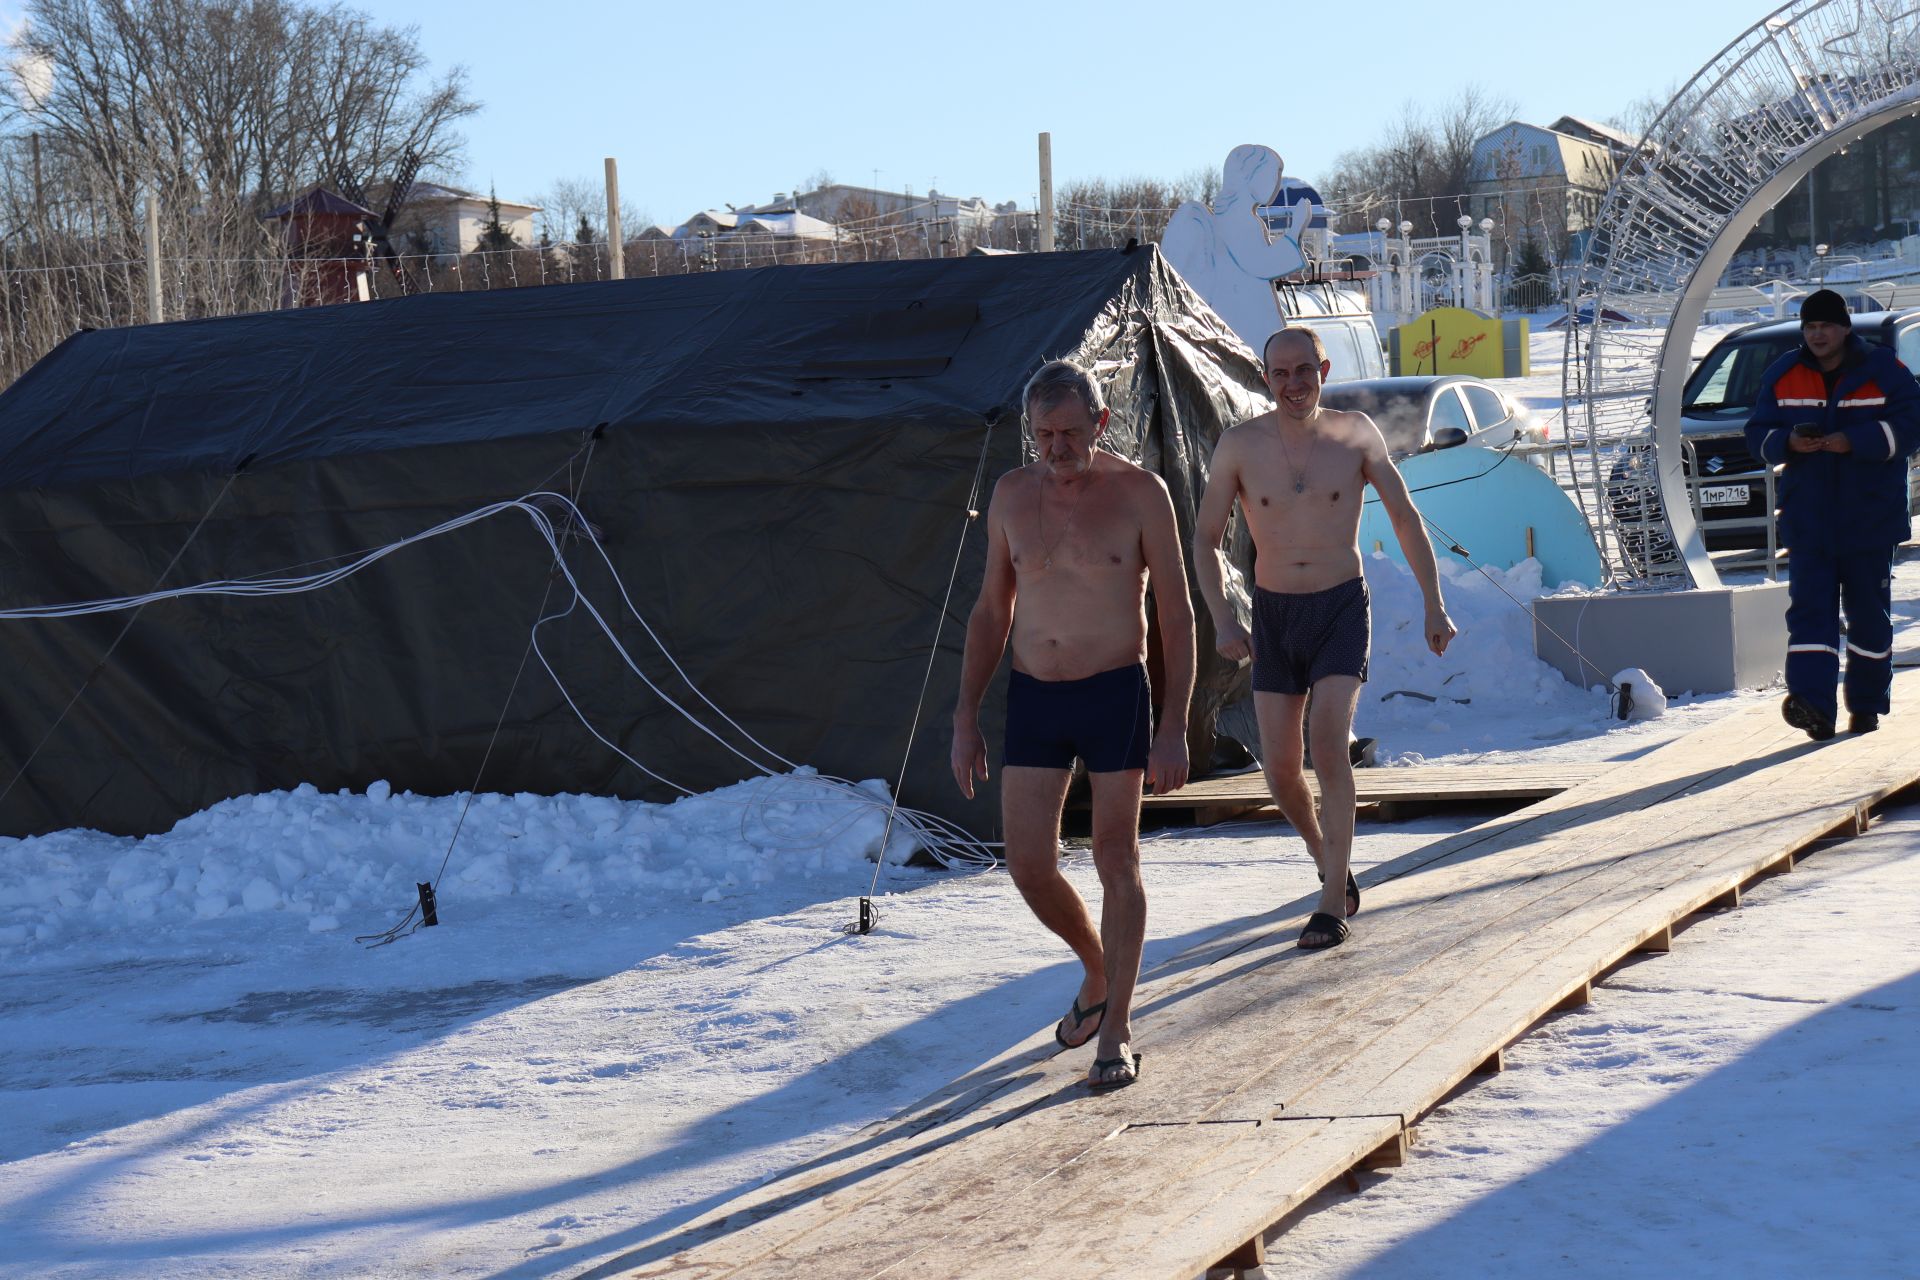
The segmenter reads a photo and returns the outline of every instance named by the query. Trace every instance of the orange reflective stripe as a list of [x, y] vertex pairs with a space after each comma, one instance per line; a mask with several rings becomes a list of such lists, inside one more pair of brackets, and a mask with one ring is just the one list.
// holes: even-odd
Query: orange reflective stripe
[[1774, 386], [1776, 402], [1783, 407], [1825, 407], [1828, 403], [1827, 388], [1822, 374], [1803, 364], [1795, 364], [1779, 377]]

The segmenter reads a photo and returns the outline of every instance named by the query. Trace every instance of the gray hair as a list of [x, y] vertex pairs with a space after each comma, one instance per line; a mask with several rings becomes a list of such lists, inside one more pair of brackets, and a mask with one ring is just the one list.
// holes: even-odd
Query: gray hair
[[1023, 409], [1030, 419], [1036, 412], [1044, 413], [1070, 397], [1077, 398], [1090, 417], [1097, 420], [1106, 407], [1099, 385], [1088, 371], [1068, 360], [1051, 360], [1040, 367], [1027, 383], [1022, 395]]

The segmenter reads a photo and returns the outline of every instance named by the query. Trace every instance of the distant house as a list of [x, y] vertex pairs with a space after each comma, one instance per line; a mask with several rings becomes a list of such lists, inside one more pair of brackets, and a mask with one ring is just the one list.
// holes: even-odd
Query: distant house
[[[984, 229], [991, 222], [997, 211], [980, 197], [958, 197], [932, 190], [919, 197], [910, 192], [835, 183], [789, 197], [779, 192], [766, 208], [785, 207], [828, 222], [844, 225], [878, 221], [898, 225], [926, 221], [948, 221]], [[742, 208], [741, 213], [757, 212], [755, 208]]]
[[829, 243], [839, 238], [838, 228], [830, 222], [791, 209], [759, 211], [739, 214], [734, 234], [738, 236], [782, 236], [800, 240]]
[[688, 253], [698, 244], [702, 254], [724, 252], [724, 261], [737, 264], [793, 260], [808, 260], [822, 256], [842, 238], [839, 229], [829, 222], [801, 213], [789, 203], [725, 211], [708, 210], [695, 214], [669, 234]]
[[692, 216], [670, 233], [672, 238], [677, 240], [703, 236], [722, 236], [734, 231], [738, 223], [738, 217], [731, 211], [704, 210]]
[[1607, 148], [1614, 156], [1617, 164], [1624, 163], [1638, 148], [1640, 139], [1609, 125], [1574, 116], [1562, 116], [1548, 126], [1550, 130]]
[[[490, 216], [489, 196], [431, 182], [416, 181], [396, 220], [394, 244], [401, 252], [450, 256], [474, 251]], [[534, 217], [542, 210], [536, 205], [499, 199], [500, 221], [519, 246], [532, 247], [538, 243]], [[384, 191], [372, 201], [377, 206], [384, 202]]]
[[995, 218], [1014, 210], [1015, 205], [991, 206], [979, 197], [960, 198], [930, 190], [924, 195], [837, 183], [791, 196], [779, 191], [767, 203], [698, 212], [670, 232], [675, 241], [703, 240], [717, 244], [738, 246], [775, 241], [825, 246], [878, 229], [936, 224], [945, 234], [959, 233], [973, 239], [990, 228]]
[[1513, 120], [1476, 141], [1467, 182], [1472, 217], [1495, 221], [1493, 237], [1503, 255], [1514, 253], [1526, 238], [1534, 238], [1550, 256], [1563, 259], [1580, 253], [1603, 199], [1623, 159], [1633, 151], [1635, 144], [1619, 131], [1564, 116], [1549, 128]]

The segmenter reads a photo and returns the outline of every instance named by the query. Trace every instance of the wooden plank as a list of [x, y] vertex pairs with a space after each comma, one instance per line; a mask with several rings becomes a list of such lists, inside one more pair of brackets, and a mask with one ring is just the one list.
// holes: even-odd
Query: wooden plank
[[[1147, 1230], [1115, 1232], [1082, 1270], [1055, 1273], [1061, 1275], [1117, 1275], [1187, 1280], [1208, 1263], [1209, 1241], [1260, 1236], [1350, 1169], [1399, 1127], [1394, 1118], [1351, 1117], [1290, 1121], [1305, 1135], [1285, 1145], [1243, 1143], [1233, 1149], [1235, 1163], [1214, 1170], [1215, 1197], [1200, 1208], [1181, 1207], [1157, 1217]], [[1287, 1132], [1285, 1123], [1267, 1127], [1276, 1136]]]
[[1635, 946], [1634, 951], [1642, 953], [1664, 954], [1671, 952], [1673, 941], [1673, 927], [1669, 924], [1660, 926]]
[[1264, 1231], [1254, 1236], [1209, 1266], [1208, 1271], [1218, 1268], [1228, 1268], [1242, 1270], [1264, 1265], [1266, 1258]]
[[866, 1274], [901, 1261], [935, 1222], [961, 1219], [1008, 1198], [1017, 1200], [1107, 1140], [1116, 1131], [1112, 1119], [1079, 1109], [1047, 1115], [1044, 1122], [1030, 1109], [1004, 1119], [997, 1115], [974, 1117], [958, 1131], [927, 1140], [892, 1167], [830, 1186], [804, 1204], [689, 1251], [681, 1251], [627, 1274], [638, 1276], [678, 1276], [698, 1263], [702, 1277], [749, 1273], [756, 1276]]
[[[1384, 1146], [1398, 1154], [1405, 1123], [1475, 1070], [1499, 1063], [1499, 1051], [1543, 1012], [1635, 949], [1671, 944], [1671, 924], [1836, 828], [1861, 829], [1865, 806], [1920, 776], [1920, 729], [1813, 747], [1758, 707], [1587, 780], [1527, 810], [1446, 839], [1363, 875], [1368, 904], [1347, 947], [1311, 956], [1291, 948], [1308, 900], [1248, 918], [1153, 970], [1141, 987], [1139, 1047], [1150, 1062], [1140, 1085], [1096, 1099], [1079, 1090], [1083, 1055], [1041, 1060], [1043, 1032], [795, 1178], [709, 1217], [707, 1229], [745, 1221], [737, 1236], [672, 1253], [637, 1274], [662, 1275], [1016, 1274], [1025, 1266], [1072, 1275], [1099, 1265], [1137, 1275], [1191, 1275], [1257, 1236], [1290, 1208]], [[1051, 1220], [1063, 1193], [1079, 1231]], [[1268, 1160], [1289, 1123], [1297, 1140]]]
[[[1614, 766], [1582, 764], [1538, 765], [1519, 764], [1504, 766], [1452, 766], [1386, 767], [1354, 771], [1357, 803], [1382, 803], [1421, 801], [1516, 800], [1548, 797], [1584, 783]], [[1269, 807], [1272, 803], [1264, 776], [1259, 771], [1200, 780], [1165, 795], [1145, 795], [1142, 809], [1188, 808], [1211, 811], [1239, 807]], [[1318, 796], [1318, 781], [1308, 772], [1308, 788]]]
[[[1007, 1276], [1195, 1275], [1220, 1256], [1213, 1240], [1256, 1238], [1309, 1195], [1379, 1145], [1391, 1120], [1328, 1119], [1247, 1125], [1188, 1125], [1130, 1129], [1082, 1162], [1071, 1183], [1051, 1184], [1018, 1211], [974, 1218], [886, 1274], [917, 1280], [1003, 1280]], [[1162, 1257], [1144, 1266], [1139, 1258], [1143, 1245]]]
[[[1459, 989], [1461, 973], [1448, 970], [1444, 962], [1466, 959], [1485, 964], [1487, 947], [1504, 948], [1535, 933], [1568, 907], [1521, 892], [1526, 885], [1542, 887], [1552, 883], [1536, 875], [1517, 885], [1500, 886], [1476, 897], [1473, 884], [1449, 881], [1431, 889], [1454, 919], [1443, 926], [1435, 908], [1426, 908], [1413, 935], [1390, 941], [1399, 954], [1381, 957], [1371, 934], [1366, 945], [1370, 964], [1393, 971], [1396, 980], [1386, 992], [1354, 984], [1355, 997], [1328, 1009], [1298, 998], [1286, 1002], [1281, 1017], [1258, 1028], [1262, 1040], [1304, 1047], [1278, 1060], [1260, 1081], [1262, 1101], [1284, 1101], [1292, 1091], [1311, 1087], [1319, 1075], [1339, 1069], [1349, 1055], [1366, 1049], [1368, 1028], [1391, 1025], [1409, 1009]], [[1629, 887], [1645, 887], [1646, 871], [1638, 865], [1622, 864], [1614, 873], [1614, 880]], [[1505, 1044], [1565, 992], [1562, 987], [1495, 1044]], [[1453, 870], [1456, 878], [1482, 874], [1486, 862], [1469, 862]], [[1581, 871], [1582, 878], [1605, 870], [1612, 864], [1602, 856]], [[1589, 845], [1602, 837], [1593, 827], [1582, 828], [1580, 844]], [[1425, 951], [1410, 964], [1405, 959], [1411, 946]], [[1463, 1078], [1475, 1062], [1461, 1061], [1458, 1078]], [[1502, 871], [1520, 874], [1512, 860], [1500, 864]], [[1621, 942], [1622, 953], [1636, 939]], [[1329, 1110], [1312, 1104], [1315, 1114]]]
[[[1440, 1068], [1449, 1055], [1444, 1043], [1450, 1034], [1464, 1045], [1451, 1056], [1468, 1055], [1488, 1040], [1507, 1042], [1525, 1030], [1554, 1000], [1569, 971], [1598, 973], [1624, 953], [1649, 918], [1677, 919], [1715, 885], [1743, 875], [1747, 864], [1767, 856], [1751, 847], [1754, 840], [1791, 838], [1781, 832], [1749, 831], [1719, 832], [1719, 841], [1695, 841], [1708, 889], [1697, 878], [1646, 892], [1634, 903], [1626, 892], [1598, 899], [1583, 915], [1570, 915], [1558, 926], [1546, 921], [1513, 922], [1522, 929], [1517, 948], [1503, 948], [1502, 959], [1519, 972], [1462, 1016], [1462, 1008], [1488, 989], [1491, 973], [1443, 990], [1442, 997], [1413, 1015], [1397, 1018], [1390, 1035], [1368, 1045], [1368, 1070], [1345, 1073], [1339, 1083], [1308, 1094], [1299, 1105], [1335, 1114], [1344, 1106], [1398, 1104], [1411, 1118], [1435, 1103], [1466, 1076]], [[1823, 817], [1815, 811], [1799, 820], [1802, 831], [1817, 830]], [[1640, 867], [1627, 868], [1628, 886], [1647, 886]], [[1611, 936], [1585, 934], [1608, 921], [1617, 924]], [[1556, 971], [1541, 967], [1544, 960], [1557, 958], [1562, 964]], [[1401, 1065], [1382, 1075], [1379, 1070], [1398, 1061]], [[1840, 761], [1832, 771], [1842, 772], [1851, 767]]]
[[[1143, 1005], [1142, 1020], [1152, 1017], [1156, 1036], [1165, 1030], [1208, 1066], [1207, 1076], [1156, 1102], [1161, 1116], [1193, 1119], [1261, 1114], [1263, 1107], [1286, 1104], [1285, 1094], [1273, 1093], [1220, 1110], [1253, 1076], [1301, 1054], [1326, 1054], [1323, 1036], [1343, 1034], [1354, 1018], [1364, 1015], [1370, 988], [1355, 981], [1356, 968], [1390, 976], [1393, 989], [1404, 990], [1417, 972], [1427, 969], [1426, 984], [1442, 990], [1456, 979], [1433, 968], [1455, 939], [1480, 939], [1501, 916], [1526, 905], [1551, 885], [1540, 877], [1593, 860], [1593, 826], [1610, 810], [1638, 812], [1643, 798], [1637, 787], [1613, 798], [1598, 811], [1575, 807], [1559, 817], [1576, 834], [1531, 842], [1504, 859], [1489, 858], [1471, 839], [1450, 841], [1459, 857], [1452, 879], [1440, 886], [1396, 873], [1371, 898], [1369, 912], [1410, 921], [1409, 928], [1380, 932], [1363, 912], [1357, 925], [1365, 936], [1333, 952], [1310, 956], [1292, 950], [1294, 921], [1234, 954], [1233, 969], [1268, 970], [1232, 984], [1233, 1003], [1213, 994], [1174, 993], [1178, 1003], [1157, 1001], [1151, 992]], [[1285, 983], [1273, 996], [1263, 991], [1269, 979]]]

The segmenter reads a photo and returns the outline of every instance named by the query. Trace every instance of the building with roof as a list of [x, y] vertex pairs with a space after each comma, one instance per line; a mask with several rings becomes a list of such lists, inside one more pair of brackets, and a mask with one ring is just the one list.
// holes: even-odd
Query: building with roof
[[891, 190], [840, 183], [835, 183], [790, 196], [777, 192], [768, 205], [741, 208], [742, 214], [767, 209], [790, 208], [809, 216], [845, 227], [861, 224], [900, 225], [931, 221], [944, 221], [983, 230], [993, 219], [997, 210], [980, 197], [959, 197], [929, 189], [924, 195], [915, 195], [909, 190]]
[[1549, 128], [1514, 120], [1476, 141], [1468, 175], [1469, 212], [1475, 220], [1492, 219], [1496, 258], [1504, 264], [1531, 237], [1554, 259], [1565, 261], [1581, 252], [1603, 199], [1621, 163], [1636, 145], [1615, 129], [1564, 116]]
[[1560, 117], [1547, 127], [1553, 131], [1606, 147], [1615, 154], [1616, 160], [1622, 162], [1638, 150], [1641, 140], [1613, 126], [1583, 118], [1569, 115]]
[[[473, 252], [490, 217], [490, 196], [439, 183], [416, 180], [395, 220], [393, 241], [400, 252], [448, 256]], [[531, 248], [539, 241], [534, 218], [542, 209], [537, 205], [499, 198], [500, 221], [519, 246]], [[384, 198], [384, 192], [369, 197], [377, 206]]]

